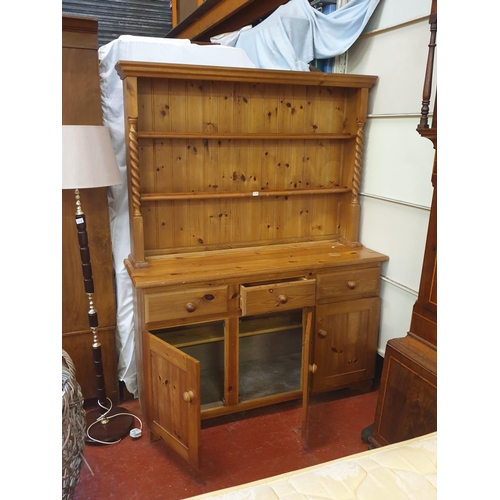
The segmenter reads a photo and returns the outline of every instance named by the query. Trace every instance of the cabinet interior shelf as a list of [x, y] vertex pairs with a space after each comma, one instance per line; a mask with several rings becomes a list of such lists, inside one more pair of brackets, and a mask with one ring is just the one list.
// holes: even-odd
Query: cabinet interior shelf
[[347, 187], [334, 187], [331, 188], [297, 189], [287, 190], [280, 189], [274, 190], [251, 191], [231, 192], [208, 192], [168, 193], [144, 193], [140, 195], [141, 202], [172, 201], [178, 200], [201, 199], [241, 198], [259, 197], [280, 196], [309, 195], [332, 194], [340, 194], [352, 191]]
[[[214, 329], [212, 325], [197, 325], [194, 327], [185, 327], [153, 331], [151, 333], [161, 339], [178, 348], [200, 345], [224, 340], [224, 336]], [[263, 317], [243, 323], [240, 327], [240, 332], [239, 337], [242, 338], [256, 335], [273, 333], [281, 331], [292, 330], [302, 327], [301, 322], [284, 324], [277, 317], [275, 322], [268, 323], [266, 327], [262, 326]]]
[[302, 328], [302, 323], [296, 324], [290, 324], [282, 326], [272, 327], [255, 331], [242, 333], [240, 331], [239, 337], [241, 338], [258, 335], [265, 334], [273, 333], [281, 331], [285, 331], [289, 330], [291, 331], [298, 328]]
[[211, 323], [173, 328], [151, 331], [152, 334], [173, 346], [178, 348], [211, 343], [214, 342], [223, 341], [224, 339], [223, 322]]
[[354, 139], [357, 135], [348, 133], [288, 133], [284, 132], [274, 133], [227, 133], [179, 132], [138, 132], [137, 137], [140, 139], [195, 139], [221, 140], [227, 140], [231, 139], [240, 140], [315, 140], [321, 139], [326, 140], [343, 140]]
[[287, 313], [270, 314], [255, 316], [247, 316], [240, 319], [239, 328], [239, 336], [242, 337], [264, 333], [269, 333], [287, 330], [291, 330], [302, 327], [301, 319], [302, 317], [301, 310], [297, 311], [291, 311]]

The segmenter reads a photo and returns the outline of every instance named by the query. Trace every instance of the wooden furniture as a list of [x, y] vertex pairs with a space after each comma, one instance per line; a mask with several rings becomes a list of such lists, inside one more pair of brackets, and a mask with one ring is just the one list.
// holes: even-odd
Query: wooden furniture
[[172, 3], [172, 27], [176, 26], [183, 20], [187, 17], [200, 6], [203, 2], [203, 0], [174, 0]]
[[369, 89], [375, 84], [377, 77], [121, 61], [116, 69], [123, 80], [131, 238], [131, 254], [125, 262], [135, 290], [135, 340], [140, 404], [151, 436], [160, 437], [195, 467], [199, 466], [200, 420], [298, 398], [303, 400], [303, 435], [306, 439], [308, 395], [345, 387], [370, 388], [374, 376], [378, 335], [380, 263], [388, 257], [363, 247], [358, 241], [361, 156]]
[[[71, 357], [74, 363], [84, 399], [93, 399], [98, 397], [92, 350], [92, 334], [89, 327], [88, 312], [89, 307], [82, 280], [82, 271], [77, 232], [75, 225], [75, 200], [73, 190], [62, 190], [62, 346]], [[64, 15], [62, 21], [62, 125], [102, 125], [97, 48], [97, 29], [98, 23], [96, 19]], [[81, 190], [80, 196], [86, 212], [93, 274], [95, 285], [95, 303], [99, 316], [99, 335], [102, 346], [106, 392], [114, 403], [118, 403], [118, 383], [115, 338], [116, 312], [107, 195], [106, 188]]]
[[432, 141], [435, 150], [434, 163], [431, 181], [434, 188], [418, 298], [414, 306], [411, 319], [410, 330], [406, 337], [393, 339], [387, 343], [380, 389], [372, 435], [369, 439], [370, 443], [375, 446], [390, 444], [426, 434], [437, 430], [437, 241], [437, 104], [435, 104], [432, 125], [428, 124], [429, 105], [432, 85], [432, 74], [437, 25], [437, 1], [433, 0], [429, 24], [431, 33], [427, 69], [424, 85], [421, 121], [417, 128], [420, 135]]
[[210, 42], [211, 37], [224, 33], [238, 30], [244, 26], [252, 24], [268, 16], [288, 0], [206, 0], [202, 2], [198, 0], [177, 0], [173, 4], [173, 16], [172, 29], [165, 37], [170, 38], [187, 38], [194, 42]]

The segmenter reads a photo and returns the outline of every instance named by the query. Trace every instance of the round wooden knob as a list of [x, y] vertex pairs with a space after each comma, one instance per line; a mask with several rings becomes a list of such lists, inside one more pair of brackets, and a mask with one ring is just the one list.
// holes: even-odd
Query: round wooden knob
[[313, 365], [309, 365], [309, 369], [310, 373], [314, 374], [315, 372], [316, 374], [317, 369], [317, 365], [315, 364], [311, 364]]
[[281, 304], [286, 304], [288, 299], [287, 299], [286, 295], [281, 295], [283, 294], [279, 295], [278, 300]]
[[319, 337], [324, 338], [328, 337], [327, 336], [327, 331], [325, 330], [319, 330], [318, 333]]
[[194, 397], [194, 393], [191, 391], [187, 391], [183, 393], [183, 400], [188, 403], [192, 401]]
[[195, 311], [196, 309], [196, 304], [190, 302], [186, 304], [186, 311], [190, 313]]
[[355, 289], [357, 284], [356, 281], [348, 281], [347, 284], [348, 288], [352, 290], [354, 290]]

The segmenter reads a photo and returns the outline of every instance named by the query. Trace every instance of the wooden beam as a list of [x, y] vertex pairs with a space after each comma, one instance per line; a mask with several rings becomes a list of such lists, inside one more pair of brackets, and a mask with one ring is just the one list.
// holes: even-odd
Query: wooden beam
[[288, 0], [207, 0], [191, 14], [169, 32], [166, 36], [168, 38], [185, 38], [195, 41], [210, 41], [210, 37], [223, 33], [237, 30], [258, 20], [271, 14], [274, 10]]

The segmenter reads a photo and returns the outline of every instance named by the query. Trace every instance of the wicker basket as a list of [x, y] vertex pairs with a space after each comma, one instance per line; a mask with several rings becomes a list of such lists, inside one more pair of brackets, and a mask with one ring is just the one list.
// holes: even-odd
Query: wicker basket
[[83, 407], [83, 398], [80, 386], [76, 380], [74, 365], [69, 355], [62, 349], [63, 364], [62, 365], [62, 500], [70, 500], [73, 496], [73, 492], [79, 481], [79, 476], [84, 460], [83, 455], [85, 443], [85, 430], [86, 426], [85, 411]]

